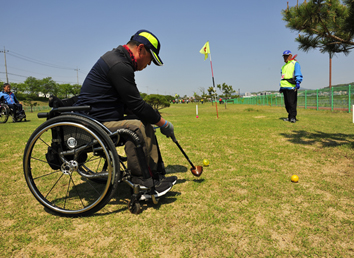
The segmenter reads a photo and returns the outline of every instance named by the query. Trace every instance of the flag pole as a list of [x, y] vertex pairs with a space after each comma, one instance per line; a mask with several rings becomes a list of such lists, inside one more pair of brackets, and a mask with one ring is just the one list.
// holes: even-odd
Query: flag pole
[[[215, 84], [214, 76], [213, 72], [212, 61], [211, 57], [209, 41], [207, 41], [199, 52], [202, 54], [204, 54], [205, 58], [204, 60], [206, 60], [209, 54], [210, 59], [210, 63], [211, 67], [212, 78], [214, 93], [216, 93]], [[216, 96], [215, 94], [215, 102], [216, 106], [217, 118], [219, 118], [218, 116], [218, 112]]]
[[[211, 67], [212, 79], [214, 91], [216, 93], [215, 84], [215, 82], [214, 77], [212, 64], [211, 53], [209, 53], [210, 63]], [[219, 118], [218, 115], [218, 111], [217, 104], [216, 95], [215, 96], [215, 102], [216, 106], [217, 118]], [[209, 47], [210, 49], [210, 44]]]

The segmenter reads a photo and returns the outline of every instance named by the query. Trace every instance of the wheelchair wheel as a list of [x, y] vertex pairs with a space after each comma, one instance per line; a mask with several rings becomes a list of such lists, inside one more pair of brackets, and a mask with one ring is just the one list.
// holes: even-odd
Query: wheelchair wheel
[[[27, 143], [24, 154], [23, 164], [25, 179], [30, 190], [35, 197], [43, 206], [60, 215], [67, 216], [82, 216], [89, 215], [101, 209], [108, 203], [115, 192], [120, 179], [119, 162], [119, 158], [114, 145], [107, 133], [101, 127], [90, 120], [77, 115], [63, 115], [48, 120], [38, 127], [31, 136]], [[105, 177], [105, 182], [96, 182], [89, 179]]]
[[3, 104], [1, 104], [0, 111], [0, 123], [6, 123], [8, 119], [9, 115], [9, 107], [7, 105]]
[[142, 209], [141, 204], [137, 201], [138, 202], [134, 202], [132, 203], [131, 199], [128, 203], [128, 206], [129, 210], [131, 213], [136, 215], [141, 213]]

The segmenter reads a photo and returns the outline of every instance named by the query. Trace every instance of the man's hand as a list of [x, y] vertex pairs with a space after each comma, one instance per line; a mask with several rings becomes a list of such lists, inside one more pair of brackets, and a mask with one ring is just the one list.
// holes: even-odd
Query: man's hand
[[161, 127], [160, 130], [162, 134], [166, 135], [166, 137], [172, 137], [170, 138], [174, 141], [176, 141], [176, 139], [174, 133], [174, 128], [173, 124], [169, 122], [166, 119], [166, 125]]
[[296, 83], [296, 89], [300, 89], [300, 83]]

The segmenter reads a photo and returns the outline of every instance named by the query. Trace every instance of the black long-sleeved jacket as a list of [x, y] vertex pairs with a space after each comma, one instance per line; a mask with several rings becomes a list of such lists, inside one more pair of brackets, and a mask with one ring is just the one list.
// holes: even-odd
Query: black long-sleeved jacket
[[103, 122], [122, 120], [126, 109], [132, 111], [140, 120], [152, 124], [156, 124], [160, 120], [161, 116], [148, 104], [142, 99], [135, 82], [135, 78], [133, 64], [128, 52], [124, 47], [121, 46], [105, 53], [96, 63], [92, 68], [83, 83], [80, 94], [76, 106], [90, 105], [91, 109], [87, 114], [98, 121]]

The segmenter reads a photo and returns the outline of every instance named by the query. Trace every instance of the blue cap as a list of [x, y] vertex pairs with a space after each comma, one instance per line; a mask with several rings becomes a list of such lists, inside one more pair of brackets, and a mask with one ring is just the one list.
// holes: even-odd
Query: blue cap
[[285, 50], [283, 53], [283, 55], [290, 55], [291, 53], [291, 51], [289, 50]]
[[147, 30], [140, 30], [130, 38], [132, 39], [130, 40], [135, 40], [145, 45], [145, 47], [149, 49], [153, 57], [153, 61], [156, 65], [161, 66], [163, 65], [163, 61], [162, 63], [160, 56], [159, 58], [159, 53], [161, 45], [159, 40], [158, 39], [154, 34]]

